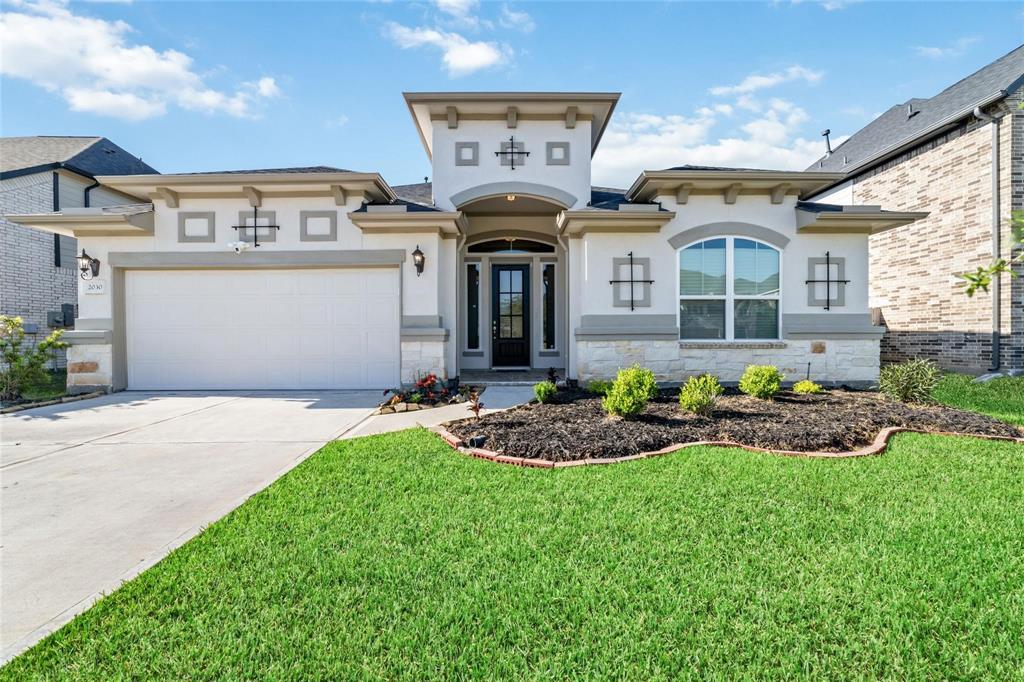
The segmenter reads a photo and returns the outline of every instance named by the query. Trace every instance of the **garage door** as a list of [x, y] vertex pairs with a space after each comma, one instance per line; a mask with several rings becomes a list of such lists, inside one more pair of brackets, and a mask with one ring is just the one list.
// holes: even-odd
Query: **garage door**
[[370, 269], [131, 271], [125, 274], [126, 327], [128, 388], [143, 390], [192, 389], [310, 389], [385, 388], [399, 384], [400, 328], [398, 269], [392, 268]]

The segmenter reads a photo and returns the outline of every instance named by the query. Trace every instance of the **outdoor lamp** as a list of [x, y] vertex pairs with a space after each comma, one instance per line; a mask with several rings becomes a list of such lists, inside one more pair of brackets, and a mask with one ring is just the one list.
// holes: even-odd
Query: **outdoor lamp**
[[81, 278], [87, 280], [91, 279], [99, 274], [100, 264], [99, 259], [93, 258], [88, 255], [83, 248], [81, 253], [77, 258]]
[[425, 256], [417, 244], [416, 249], [412, 253], [413, 260], [418, 277], [423, 273], [425, 261]]

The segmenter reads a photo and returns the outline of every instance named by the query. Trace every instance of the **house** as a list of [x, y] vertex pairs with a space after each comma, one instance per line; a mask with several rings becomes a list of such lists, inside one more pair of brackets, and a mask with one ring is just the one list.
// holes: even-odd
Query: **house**
[[[97, 183], [95, 175], [157, 173], [151, 167], [104, 137], [35, 136], [0, 138], [0, 251], [4, 256], [5, 266], [0, 274], [0, 314], [23, 317], [28, 338], [40, 341], [55, 328], [70, 327], [74, 321], [79, 275], [75, 260], [76, 240], [68, 235], [53, 234], [7, 221], [4, 215], [54, 211], [77, 207], [91, 207], [114, 205], [136, 200]], [[64, 366], [63, 352], [58, 352], [57, 365]]]
[[1011, 255], [1010, 212], [1024, 209], [1024, 112], [1018, 107], [1024, 99], [1024, 49], [1023, 45], [930, 98], [909, 100], [891, 108], [808, 168], [809, 172], [843, 172], [844, 179], [814, 196], [813, 201], [872, 204], [896, 211], [929, 212], [928, 218], [870, 237], [870, 304], [880, 311], [887, 329], [881, 344], [883, 361], [897, 361], [912, 357], [931, 358], [947, 369], [976, 373], [1002, 369], [1024, 369], [1024, 278], [1003, 276], [987, 296], [966, 297], [956, 275]]
[[108, 190], [137, 197], [137, 205], [17, 216], [26, 225], [76, 237], [89, 257], [71, 344], [70, 389], [384, 388], [433, 372], [450, 378], [471, 370], [554, 367], [578, 380], [613, 376], [617, 368], [640, 361], [667, 382], [710, 370], [734, 382], [748, 363], [776, 363], [791, 377], [850, 383], [874, 381], [878, 373], [880, 327], [872, 326], [868, 304], [868, 238], [925, 217], [923, 213], [805, 201], [845, 176], [837, 171], [779, 171], [686, 166], [642, 173], [627, 190], [591, 187], [591, 160], [620, 95], [614, 93], [406, 93], [404, 99], [433, 168], [432, 183], [392, 187], [379, 175], [324, 166], [166, 175], [114, 175], [97, 178]]

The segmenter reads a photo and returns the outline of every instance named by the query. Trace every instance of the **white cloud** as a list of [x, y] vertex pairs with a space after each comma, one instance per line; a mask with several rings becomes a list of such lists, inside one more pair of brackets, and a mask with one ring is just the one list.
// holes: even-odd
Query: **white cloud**
[[748, 95], [756, 91], [776, 86], [786, 82], [799, 81], [804, 81], [808, 83], [816, 83], [824, 76], [823, 72], [815, 71], [799, 65], [793, 65], [784, 70], [764, 75], [756, 74], [749, 75], [736, 85], [712, 87], [709, 92], [715, 96], [732, 95]]
[[615, 116], [607, 129], [593, 161], [594, 184], [627, 188], [642, 170], [666, 168], [683, 164], [780, 169], [804, 169], [823, 154], [824, 146], [820, 139], [807, 139], [799, 134], [800, 127], [810, 119], [803, 109], [786, 100], [773, 97], [761, 111], [721, 137], [713, 136], [714, 130], [724, 126], [723, 118], [740, 115], [739, 111], [701, 107], [691, 116], [624, 113]]
[[463, 76], [504, 63], [512, 53], [508, 48], [492, 42], [478, 41], [469, 41], [460, 34], [422, 27], [412, 28], [389, 21], [386, 27], [386, 35], [402, 49], [412, 49], [426, 46], [438, 49], [442, 52], [442, 59], [449, 76], [455, 77]]
[[348, 124], [350, 118], [346, 115], [340, 115], [336, 117], [327, 121], [325, 124], [327, 128], [339, 128], [343, 127]]
[[456, 17], [465, 17], [478, 7], [478, 0], [434, 0], [434, 3], [440, 11]]
[[521, 31], [525, 33], [529, 33], [536, 29], [536, 25], [530, 14], [524, 11], [520, 11], [512, 10], [506, 3], [501, 6], [499, 24], [504, 27]]
[[933, 59], [942, 59], [963, 56], [971, 46], [979, 41], [979, 38], [971, 36], [969, 37], [963, 37], [946, 46], [915, 46], [914, 49], [917, 54], [921, 56]]
[[73, 13], [65, 0], [12, 0], [7, 4], [11, 9], [0, 15], [0, 74], [29, 81], [49, 91], [59, 93], [73, 110], [136, 121], [164, 114], [170, 102], [187, 109], [242, 117], [254, 115], [259, 100], [278, 95], [280, 91], [273, 78], [264, 77], [253, 83], [244, 83], [232, 93], [209, 88], [194, 69], [191, 57], [174, 49], [159, 51], [147, 45], [129, 43], [132, 26], [122, 21], [110, 21]]

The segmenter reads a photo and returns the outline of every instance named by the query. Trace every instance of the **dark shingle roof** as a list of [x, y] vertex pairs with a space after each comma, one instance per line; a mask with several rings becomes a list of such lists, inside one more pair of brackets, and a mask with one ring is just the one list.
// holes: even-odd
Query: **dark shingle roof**
[[670, 171], [693, 171], [716, 172], [755, 172], [778, 173], [787, 171], [760, 168], [756, 169], [752, 168], [730, 167], [721, 167], [697, 165], [690, 165], [688, 164], [669, 168], [663, 170]]
[[591, 198], [589, 206], [593, 208], [616, 210], [618, 205], [629, 203], [625, 196], [626, 190], [601, 187], [592, 187], [591, 192]]
[[419, 183], [395, 186], [392, 188], [399, 199], [428, 206], [433, 204], [432, 191], [432, 183], [428, 182]]
[[297, 174], [304, 173], [350, 173], [356, 171], [328, 166], [321, 166], [272, 168], [237, 170], [207, 171], [177, 174], [183, 175], [250, 174], [284, 174], [293, 173]]
[[90, 177], [102, 175], [153, 174], [159, 173], [155, 169], [104, 137], [90, 136], [32, 136], [0, 138], [0, 171], [4, 177], [11, 177], [63, 167]]
[[[926, 99], [915, 98], [891, 108], [838, 146], [831, 156], [823, 157], [810, 166], [807, 170], [841, 171], [850, 170], [890, 148], [898, 148], [913, 141], [948, 119], [962, 113], [966, 116], [979, 103], [1001, 91], [1010, 91], [1019, 86], [1024, 78], [1024, 44], [971, 75], [952, 85], [933, 97]], [[915, 113], [908, 117], [908, 110]]]

